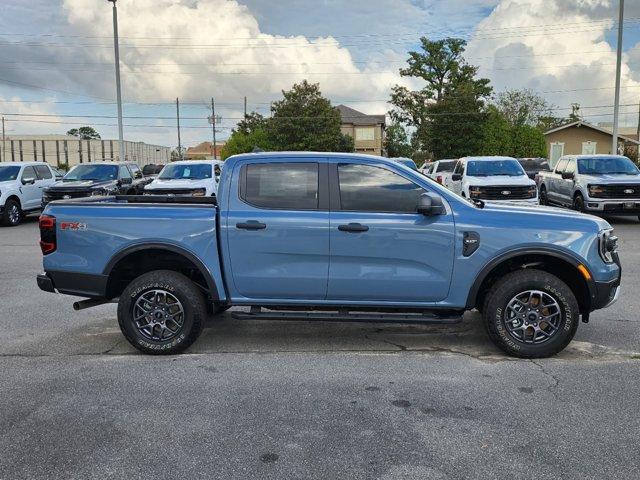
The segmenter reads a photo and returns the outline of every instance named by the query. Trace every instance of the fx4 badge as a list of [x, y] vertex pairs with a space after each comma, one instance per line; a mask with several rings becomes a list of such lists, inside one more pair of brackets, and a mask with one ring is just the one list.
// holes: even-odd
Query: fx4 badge
[[85, 223], [75, 222], [61, 222], [60, 225], [60, 229], [62, 230], [77, 231], [83, 231], [87, 230], [87, 226]]

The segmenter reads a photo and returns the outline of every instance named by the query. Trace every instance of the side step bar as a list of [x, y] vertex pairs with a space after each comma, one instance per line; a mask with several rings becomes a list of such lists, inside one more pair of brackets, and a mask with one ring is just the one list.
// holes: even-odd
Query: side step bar
[[462, 319], [462, 315], [456, 316], [440, 316], [429, 313], [391, 313], [369, 312], [359, 312], [355, 313], [345, 310], [341, 310], [336, 312], [316, 311], [261, 311], [261, 307], [251, 307], [251, 312], [232, 312], [231, 315], [233, 319], [248, 320], [314, 320], [344, 322], [358, 322], [415, 323], [444, 324], [444, 325], [461, 323]]

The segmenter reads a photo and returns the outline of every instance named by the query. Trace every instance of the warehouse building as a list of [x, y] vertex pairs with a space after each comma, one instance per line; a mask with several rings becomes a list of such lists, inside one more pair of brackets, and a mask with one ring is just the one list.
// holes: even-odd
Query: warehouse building
[[[0, 141], [0, 162], [43, 161], [60, 168], [67, 169], [77, 164], [98, 161], [120, 161], [118, 140], [106, 140], [102, 139], [82, 140], [76, 137], [63, 135], [10, 135]], [[135, 162], [142, 166], [152, 163], [157, 164], [165, 164], [169, 162], [171, 157], [171, 147], [152, 145], [141, 142], [124, 141], [125, 160]]]

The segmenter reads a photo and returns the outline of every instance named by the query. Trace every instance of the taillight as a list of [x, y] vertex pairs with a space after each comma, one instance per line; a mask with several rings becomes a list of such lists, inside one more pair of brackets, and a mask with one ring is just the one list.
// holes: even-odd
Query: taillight
[[442, 184], [443, 182], [443, 177], [440, 175], [439, 174], [436, 178], [437, 183]]
[[48, 215], [41, 215], [39, 218], [40, 240], [40, 245], [43, 255], [50, 254], [56, 250], [56, 221], [55, 217]]

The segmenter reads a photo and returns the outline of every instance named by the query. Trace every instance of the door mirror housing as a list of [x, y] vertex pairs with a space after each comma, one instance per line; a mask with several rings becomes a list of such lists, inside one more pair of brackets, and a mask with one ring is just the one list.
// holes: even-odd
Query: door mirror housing
[[441, 215], [446, 213], [442, 199], [440, 196], [432, 193], [423, 193], [419, 198], [417, 208], [417, 213], [427, 216]]
[[132, 182], [132, 178], [122, 178], [121, 180], [120, 178], [120, 183], [123, 184], [131, 184]]
[[562, 172], [561, 177], [563, 179], [574, 179], [574, 173], [572, 172]]
[[451, 177], [452, 181], [461, 181], [462, 179], [462, 174], [458, 173], [453, 173]]
[[30, 178], [23, 178], [22, 180], [22, 184], [25, 185], [32, 185], [35, 183], [36, 179], [32, 177], [28, 177]]

